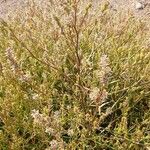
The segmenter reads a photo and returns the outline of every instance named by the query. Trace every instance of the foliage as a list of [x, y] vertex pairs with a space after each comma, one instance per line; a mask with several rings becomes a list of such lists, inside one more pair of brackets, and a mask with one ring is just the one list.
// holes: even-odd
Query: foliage
[[127, 149], [132, 150], [149, 150], [150, 148], [150, 86], [150, 56], [149, 29], [146, 24], [129, 13], [125, 16], [121, 14], [117, 16], [110, 11], [109, 3], [103, 3], [99, 5], [89, 1], [79, 0], [58, 0], [56, 1], [43, 1], [44, 5], [32, 1], [26, 9], [22, 12], [18, 12], [17, 16], [11, 16], [9, 21], [1, 20], [0, 27], [0, 128], [0, 148], [3, 150], [53, 150], [57, 149], [74, 150], [123, 150]]

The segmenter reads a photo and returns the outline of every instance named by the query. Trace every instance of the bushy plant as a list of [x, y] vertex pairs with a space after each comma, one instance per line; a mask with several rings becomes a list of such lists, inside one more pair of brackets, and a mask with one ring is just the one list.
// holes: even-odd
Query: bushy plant
[[74, 150], [123, 150], [127, 149], [132, 150], [150, 150], [150, 101], [150, 56], [149, 29], [147, 25], [130, 14], [126, 15], [121, 14], [117, 15], [110, 11], [109, 3], [104, 2], [99, 5], [96, 1], [85, 0], [58, 0], [56, 1], [44, 1], [39, 4], [35, 1], [30, 2], [28, 7], [22, 12], [18, 12], [17, 16], [11, 16], [9, 22], [1, 19], [0, 28], [0, 130], [0, 149], [5, 150], [53, 150], [57, 149]]

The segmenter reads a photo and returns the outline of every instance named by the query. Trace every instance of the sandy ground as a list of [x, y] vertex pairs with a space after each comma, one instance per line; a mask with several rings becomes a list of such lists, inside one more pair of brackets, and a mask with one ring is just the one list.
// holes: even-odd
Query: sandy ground
[[23, 8], [24, 4], [24, 0], [0, 0], [0, 18], [6, 19], [5, 18], [10, 14], [16, 13], [15, 12], [16, 10], [21, 9]]
[[[109, 0], [111, 5], [113, 6], [111, 7], [117, 11], [121, 10], [126, 12], [127, 11], [129, 10], [135, 14], [135, 16], [139, 17], [148, 18], [150, 19], [150, 0]], [[143, 9], [136, 9], [136, 6], [139, 1], [144, 7]]]
[[[111, 7], [112, 11], [116, 12], [116, 13], [121, 10], [125, 13], [129, 10], [133, 12], [138, 18], [142, 18], [148, 20], [150, 20], [150, 0], [106, 0], [110, 2]], [[26, 0], [0, 0], [0, 18], [4, 18], [3, 19], [7, 18], [8, 14], [15, 14], [16, 11], [20, 9], [22, 9], [23, 10], [26, 5]], [[136, 9], [136, 3], [137, 1], [142, 2], [144, 4], [144, 8], [139, 10]], [[100, 2], [103, 0], [94, 0], [92, 1]]]

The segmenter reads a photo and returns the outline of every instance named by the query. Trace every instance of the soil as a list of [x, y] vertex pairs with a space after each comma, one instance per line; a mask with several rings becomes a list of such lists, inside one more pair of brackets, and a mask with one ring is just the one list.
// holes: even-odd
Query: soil
[[24, 0], [0, 0], [0, 18], [4, 18], [3, 19], [7, 18], [8, 15], [11, 14], [15, 13], [17, 9], [18, 10], [23, 8], [25, 4]]
[[[142, 18], [148, 20], [150, 20], [150, 0], [106, 0], [110, 2], [110, 4], [112, 11], [116, 12], [116, 13], [121, 10], [125, 13], [129, 10], [133, 12], [138, 18]], [[6, 19], [9, 14], [13, 14], [18, 13], [16, 12], [20, 9], [23, 10], [23, 8], [27, 5], [26, 0], [0, 0], [0, 18]], [[137, 1], [142, 3], [143, 5], [144, 3], [144, 8], [142, 9], [136, 9], [136, 3]], [[92, 1], [100, 2], [103, 0], [93, 0]]]

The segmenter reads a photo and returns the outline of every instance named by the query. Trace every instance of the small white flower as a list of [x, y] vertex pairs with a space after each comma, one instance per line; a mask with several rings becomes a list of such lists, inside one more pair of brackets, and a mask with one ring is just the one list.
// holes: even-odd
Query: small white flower
[[70, 110], [71, 108], [71, 106], [69, 104], [67, 107], [67, 110]]
[[26, 72], [26, 73], [20, 76], [19, 80], [22, 81], [29, 81], [31, 79], [31, 75], [30, 72]]
[[58, 144], [59, 144], [56, 140], [52, 140], [50, 143], [51, 146], [50, 146], [52, 150], [56, 150], [58, 148]]
[[95, 101], [96, 100], [98, 96], [100, 91], [99, 88], [95, 87], [95, 89], [94, 87], [89, 95], [90, 99], [93, 101]]
[[100, 65], [99, 65], [101, 70], [97, 73], [98, 78], [99, 76], [100, 82], [101, 84], [105, 85], [108, 81], [108, 77], [111, 72], [111, 68], [109, 66], [109, 60], [107, 56], [107, 54], [106, 56], [105, 54], [101, 56], [100, 61]]
[[43, 114], [41, 114], [40, 115], [39, 110], [35, 110], [35, 109], [31, 111], [31, 116], [33, 117], [35, 125], [36, 124], [40, 124], [44, 122], [44, 118]]
[[100, 66], [103, 72], [104, 70], [105, 74], [107, 74], [111, 72], [111, 68], [109, 66], [109, 60], [107, 56], [107, 54], [106, 56], [105, 54], [101, 56], [100, 61]]
[[20, 81], [24, 82], [29, 81], [29, 77], [26, 75], [21, 75], [19, 79]]
[[107, 56], [107, 55], [103, 54], [100, 59], [100, 66], [105, 68], [106, 66], [107, 68], [109, 60]]
[[101, 94], [101, 98], [102, 102], [105, 102], [108, 96], [108, 91], [107, 93], [106, 89], [104, 89]]
[[37, 93], [33, 94], [32, 99], [35, 100], [39, 97], [39, 94], [35, 94]]
[[60, 115], [60, 111], [55, 111], [53, 116], [55, 119], [59, 119]]
[[47, 74], [45, 73], [43, 73], [42, 76], [45, 80], [47, 78]]
[[40, 115], [39, 110], [32, 109], [34, 110], [31, 111], [31, 115], [34, 119], [35, 118]]
[[97, 104], [99, 104], [105, 102], [108, 96], [108, 91], [107, 93], [106, 89], [104, 89], [101, 91], [96, 87], [94, 88], [93, 88], [91, 93], [89, 95], [90, 99], [96, 103]]
[[69, 136], [72, 136], [74, 133], [73, 129], [69, 129], [67, 133], [68, 133]]
[[50, 127], [46, 127], [46, 128], [45, 132], [51, 135], [54, 135], [55, 132], [54, 129], [53, 129]]

